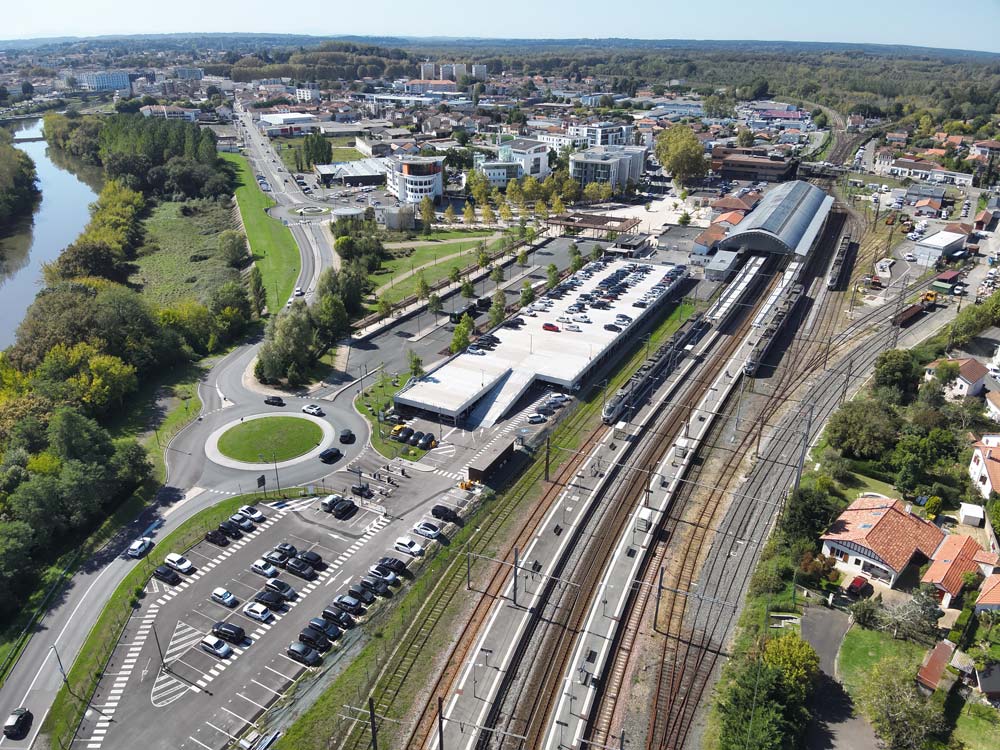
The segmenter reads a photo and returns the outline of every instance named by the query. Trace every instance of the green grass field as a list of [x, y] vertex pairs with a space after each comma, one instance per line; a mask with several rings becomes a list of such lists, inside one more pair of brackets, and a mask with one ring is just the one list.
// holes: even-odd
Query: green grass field
[[[354, 141], [353, 137], [328, 138], [333, 148], [331, 160], [335, 162], [359, 160], [365, 157], [353, 147]], [[296, 172], [295, 157], [295, 150], [301, 147], [302, 138], [273, 138], [272, 143], [289, 172]]]
[[221, 453], [235, 460], [253, 463], [281, 461], [299, 456], [311, 450], [321, 443], [323, 433], [321, 428], [313, 422], [300, 417], [284, 416], [274, 416], [249, 421], [233, 427], [223, 434], [217, 443]]
[[264, 211], [274, 205], [274, 201], [263, 193], [257, 185], [250, 171], [245, 158], [237, 154], [225, 153], [221, 156], [235, 166], [239, 183], [236, 195], [253, 257], [261, 273], [267, 293], [267, 304], [271, 312], [279, 311], [291, 296], [295, 282], [301, 269], [301, 260], [298, 248], [290, 230], [279, 221], [271, 218]]
[[178, 302], [190, 300], [207, 303], [216, 289], [227, 282], [239, 279], [239, 272], [227, 264], [218, 254], [218, 234], [233, 227], [230, 211], [223, 204], [206, 201], [192, 201], [184, 203], [165, 202], [155, 207], [144, 223], [147, 235], [146, 242], [135, 262], [138, 271], [129, 280], [141, 284], [143, 296], [157, 305], [169, 306]]
[[[448, 277], [453, 266], [463, 268], [476, 260], [480, 240], [465, 240], [434, 245], [417, 247], [409, 257], [388, 260], [383, 263], [381, 269], [370, 277], [376, 288], [388, 283], [397, 277], [410, 272], [411, 267], [416, 268], [427, 263], [432, 263], [438, 258], [460, 253], [459, 256], [424, 269], [422, 273], [428, 284], [432, 285]], [[419, 274], [400, 280], [381, 295], [392, 302], [396, 302], [416, 293]], [[492, 251], [496, 249], [495, 245], [489, 245], [488, 249]]]
[[881, 631], [867, 630], [856, 626], [851, 628], [845, 637], [839, 655], [839, 667], [841, 679], [849, 694], [856, 698], [867, 679], [873, 665], [887, 657], [901, 655], [916, 668], [921, 662], [926, 650], [924, 646], [903, 640], [893, 639], [890, 634]]
[[389, 231], [384, 234], [385, 245], [394, 244], [404, 245], [408, 242], [419, 241], [439, 241], [457, 239], [468, 239], [489, 236], [489, 233], [477, 230], [452, 229], [454, 230], [445, 230], [435, 231], [428, 235], [420, 234], [418, 230], [414, 230], [406, 232]]

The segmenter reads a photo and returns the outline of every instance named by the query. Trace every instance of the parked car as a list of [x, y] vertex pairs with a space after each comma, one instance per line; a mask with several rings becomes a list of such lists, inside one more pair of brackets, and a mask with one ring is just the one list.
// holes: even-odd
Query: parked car
[[299, 641], [320, 651], [328, 649], [331, 644], [322, 631], [307, 626], [306, 628], [301, 631], [298, 637]]
[[272, 616], [271, 610], [263, 604], [258, 602], [252, 602], [243, 607], [243, 613], [248, 617], [255, 620], [266, 623]]
[[220, 547], [228, 546], [229, 542], [229, 538], [224, 533], [217, 529], [213, 529], [205, 532], [205, 540]]
[[286, 652], [288, 657], [307, 666], [316, 666], [322, 661], [322, 657], [315, 649], [302, 642], [296, 642], [290, 644]]
[[218, 658], [223, 659], [229, 657], [232, 653], [231, 647], [221, 639], [215, 636], [205, 636], [200, 642], [200, 646], [202, 650]]
[[281, 610], [285, 605], [285, 600], [276, 592], [265, 589], [258, 592], [254, 595], [254, 602], [261, 604], [273, 611]]
[[393, 549], [400, 552], [416, 557], [422, 555], [424, 551], [423, 547], [418, 543], [407, 537], [398, 537], [393, 544]]
[[313, 580], [317, 576], [312, 566], [297, 557], [293, 558], [289, 558], [285, 568], [291, 573], [306, 580]]
[[421, 521], [413, 527], [413, 532], [428, 539], [436, 539], [440, 533], [440, 529], [437, 525], [427, 521]]
[[429, 450], [437, 446], [437, 441], [432, 433], [425, 433], [417, 444], [418, 449]]
[[300, 550], [296, 556], [301, 561], [315, 568], [316, 568], [323, 564], [323, 557], [318, 553], [311, 550]]
[[407, 427], [403, 427], [403, 429], [391, 437], [396, 440], [400, 442], [406, 443], [413, 434], [414, 432], [413, 428]]
[[417, 431], [412, 434], [407, 443], [412, 446], [417, 446], [422, 438], [424, 437], [425, 433], [421, 431]]
[[381, 578], [373, 575], [369, 575], [361, 578], [359, 582], [361, 587], [370, 591], [378, 596], [387, 597], [391, 594], [388, 583]]
[[283, 407], [286, 404], [280, 396], [266, 396], [263, 402], [267, 405]]
[[479, 346], [472, 345], [466, 348], [466, 353], [472, 355], [483, 356], [488, 352], [484, 349]]
[[265, 589], [278, 594], [285, 601], [291, 601], [297, 597], [297, 593], [293, 587], [285, 581], [278, 578], [269, 578], [265, 584]]
[[164, 563], [180, 573], [189, 574], [194, 571], [194, 566], [187, 558], [177, 553], [169, 553], [165, 556]]
[[334, 601], [334, 603], [341, 609], [353, 615], [359, 614], [362, 609], [362, 605], [361, 600], [349, 595], [338, 595]]
[[278, 575], [278, 570], [270, 563], [263, 559], [258, 559], [250, 565], [251, 571], [267, 578], [272, 578]]
[[531, 424], [536, 424], [543, 423], [547, 421], [547, 417], [539, 413], [533, 413], [528, 415], [528, 422]]
[[351, 629], [355, 624], [351, 615], [334, 603], [332, 603], [324, 609], [321, 614], [323, 619], [328, 621], [336, 625], [343, 630]]
[[263, 559], [268, 563], [276, 567], [283, 568], [285, 567], [288, 561], [288, 555], [281, 551], [276, 549], [274, 550], [270, 550], [263, 555]]
[[323, 498], [320, 502], [320, 508], [327, 512], [332, 512], [335, 506], [340, 502], [344, 500], [343, 496], [339, 494], [332, 494]]
[[859, 575], [852, 579], [851, 583], [847, 586], [847, 593], [852, 596], [859, 597], [863, 597], [867, 595], [867, 592], [871, 591], [871, 586], [868, 579], [863, 576]]
[[150, 537], [140, 537], [131, 543], [127, 551], [127, 556], [137, 559], [144, 557], [153, 547], [155, 543], [153, 541]]
[[552, 323], [547, 322], [542, 325], [542, 329], [546, 331], [557, 332], [561, 331], [559, 327]]
[[451, 508], [444, 505], [439, 504], [434, 506], [431, 511], [431, 515], [435, 518], [448, 522], [453, 522], [457, 523], [460, 519], [459, 515]]
[[356, 583], [348, 587], [348, 594], [364, 604], [366, 606], [370, 606], [375, 603], [375, 596], [372, 592]]
[[380, 565], [374, 565], [369, 568], [369, 574], [374, 577], [379, 579], [391, 586], [397, 585], [400, 581], [397, 575], [389, 569]]
[[333, 446], [322, 451], [319, 455], [319, 459], [324, 463], [331, 464], [342, 458], [343, 455], [340, 449]]
[[235, 607], [238, 603], [238, 599], [231, 592], [226, 589], [221, 587], [217, 587], [212, 591], [210, 596], [211, 600], [224, 606], [230, 608]]
[[152, 575], [159, 580], [172, 585], [176, 585], [180, 583], [181, 579], [177, 572], [171, 568], [165, 565], [160, 565], [155, 568]]
[[239, 645], [243, 643], [246, 637], [246, 634], [243, 628], [236, 624], [224, 621], [219, 621], [214, 624], [212, 628], [212, 634], [232, 644]]
[[255, 506], [249, 505], [244, 505], [239, 508], [238, 512], [252, 521], [256, 523], [260, 523], [266, 520], [266, 516]]
[[334, 508], [332, 511], [334, 517], [339, 520], [343, 520], [349, 517], [355, 513], [358, 507], [354, 501], [349, 499], [342, 499]]
[[287, 542], [283, 542], [275, 545], [275, 550], [276, 550], [284, 554], [289, 558], [294, 557], [298, 554], [298, 549], [293, 545]]
[[238, 539], [242, 537], [242, 533], [240, 529], [236, 524], [229, 520], [224, 520], [219, 524], [218, 529], [228, 537], [232, 539]]
[[229, 520], [241, 529], [242, 531], [249, 532], [253, 531], [255, 527], [252, 521], [238, 513], [231, 516]]
[[333, 622], [320, 617], [316, 617], [309, 620], [308, 627], [321, 632], [329, 641], [335, 641], [342, 635], [342, 631], [338, 625]]
[[622, 328], [616, 324], [610, 323], [604, 325], [604, 329], [608, 331], [615, 332], [621, 332]]
[[380, 558], [377, 562], [378, 565], [385, 567], [392, 571], [398, 575], [401, 575], [407, 572], [407, 567], [405, 562], [397, 558], [389, 556]]

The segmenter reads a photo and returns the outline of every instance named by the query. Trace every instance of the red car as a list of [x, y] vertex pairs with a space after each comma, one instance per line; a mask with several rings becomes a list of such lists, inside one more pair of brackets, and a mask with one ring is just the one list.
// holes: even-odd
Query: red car
[[543, 323], [542, 329], [546, 331], [559, 332], [561, 328], [552, 323]]
[[868, 579], [859, 575], [853, 579], [847, 588], [847, 593], [850, 595], [860, 597], [864, 596], [869, 587]]

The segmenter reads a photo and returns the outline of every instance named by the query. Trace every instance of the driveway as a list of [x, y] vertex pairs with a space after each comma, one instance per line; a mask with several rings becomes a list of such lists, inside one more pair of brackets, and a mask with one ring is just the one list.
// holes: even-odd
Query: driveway
[[810, 750], [877, 750], [879, 746], [872, 729], [861, 716], [855, 714], [852, 700], [834, 676], [836, 659], [843, 638], [849, 626], [849, 615], [844, 612], [813, 605], [805, 609], [801, 623], [802, 636], [813, 646], [819, 656], [822, 673], [810, 708], [811, 720], [806, 733], [806, 747]]

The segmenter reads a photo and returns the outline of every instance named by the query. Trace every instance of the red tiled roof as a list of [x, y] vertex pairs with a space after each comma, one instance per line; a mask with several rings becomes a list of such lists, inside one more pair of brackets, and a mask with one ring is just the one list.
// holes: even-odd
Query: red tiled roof
[[978, 450], [981, 454], [990, 483], [991, 487], [995, 488], [1000, 487], [1000, 448], [991, 447], [981, 442], [977, 442], [973, 446], [974, 451]]
[[997, 567], [1000, 562], [1000, 557], [995, 553], [984, 550], [974, 553], [973, 559], [977, 564], [990, 566], [993, 567]]
[[948, 535], [935, 553], [932, 563], [921, 580], [922, 583], [930, 583], [949, 593], [954, 597], [960, 593], [963, 585], [963, 574], [980, 570], [974, 559], [975, 553], [984, 551], [973, 538], [962, 535]]
[[955, 645], [949, 641], [941, 641], [930, 651], [917, 675], [917, 681], [929, 690], [936, 690], [941, 679], [955, 649]]
[[908, 512], [901, 501], [882, 497], [867, 497], [858, 498], [839, 517], [820, 539], [831, 541], [849, 541], [869, 549], [895, 571], [901, 571], [917, 551], [930, 558], [944, 537], [944, 533], [935, 525]]
[[713, 220], [712, 223], [727, 223], [734, 226], [740, 223], [744, 217], [743, 213], [734, 210], [722, 214]]
[[711, 248], [723, 239], [728, 232], [728, 227], [721, 224], [712, 224], [695, 238], [694, 242], [707, 248]]
[[936, 369], [942, 362], [953, 362], [959, 364], [959, 376], [971, 385], [986, 377], [988, 370], [985, 365], [974, 359], [970, 358], [957, 358], [955, 359], [939, 359], [932, 362], [926, 367], [931, 370]]
[[1000, 605], [1000, 574], [992, 574], [985, 579], [980, 588], [980, 594], [976, 601], [976, 605]]

